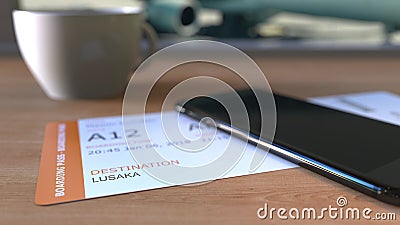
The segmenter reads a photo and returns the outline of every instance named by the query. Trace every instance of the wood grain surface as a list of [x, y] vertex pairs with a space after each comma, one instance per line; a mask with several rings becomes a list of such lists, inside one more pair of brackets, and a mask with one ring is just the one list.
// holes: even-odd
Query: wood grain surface
[[[75, 120], [80, 118], [121, 115], [122, 97], [103, 100], [80, 100], [56, 101], [48, 99], [37, 84], [21, 59], [17, 57], [0, 58], [0, 199], [0, 224], [133, 224], [311, 224], [398, 224], [400, 208], [383, 203], [344, 186], [301, 168], [273, 172], [220, 180], [197, 186], [180, 186], [49, 206], [37, 206], [33, 203], [45, 124], [52, 121], [65, 120]], [[367, 55], [348, 55], [344, 53], [329, 55], [319, 54], [297, 55], [283, 54], [255, 55], [254, 58], [267, 76], [272, 88], [278, 92], [302, 98], [317, 96], [367, 91], [384, 90], [400, 94], [400, 61], [398, 56]], [[256, 217], [257, 209], [267, 203], [271, 207], [299, 208], [312, 207], [319, 209], [330, 205], [336, 206], [336, 199], [340, 196], [346, 196], [349, 207], [370, 208], [375, 212], [395, 212], [397, 217], [395, 221], [320, 219], [322, 220], [282, 220], [277, 218], [261, 220]], [[175, 76], [165, 77], [160, 83], [149, 102], [149, 111], [159, 111], [158, 102], [170, 87], [188, 74], [213, 73], [230, 80], [228, 73], [214, 68], [209, 71], [203, 67], [194, 67], [175, 71]], [[148, 82], [144, 76], [140, 82]]]

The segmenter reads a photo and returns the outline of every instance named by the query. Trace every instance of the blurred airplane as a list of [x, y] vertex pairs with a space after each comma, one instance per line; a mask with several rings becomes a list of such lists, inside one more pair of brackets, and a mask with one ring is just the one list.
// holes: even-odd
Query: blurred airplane
[[211, 9], [220, 11], [223, 15], [223, 21], [219, 31], [211, 29], [209, 32], [216, 32], [216, 35], [224, 36], [224, 32], [230, 32], [230, 36], [249, 35], [243, 32], [261, 22], [281, 11], [286, 11], [311, 15], [341, 18], [367, 21], [382, 22], [385, 26], [387, 34], [400, 29], [400, 0], [244, 0], [147, 0], [147, 5], [148, 19], [159, 31], [166, 32], [173, 32], [188, 36], [195, 34], [200, 30], [201, 24], [198, 23], [198, 12], [203, 9]]

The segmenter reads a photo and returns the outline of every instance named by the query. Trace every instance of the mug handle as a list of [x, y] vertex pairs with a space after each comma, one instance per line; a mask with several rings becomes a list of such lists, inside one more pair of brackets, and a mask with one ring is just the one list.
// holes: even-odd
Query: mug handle
[[146, 37], [148, 39], [149, 47], [146, 54], [144, 58], [146, 58], [156, 51], [157, 49], [157, 45], [158, 39], [157, 34], [153, 27], [148, 23], [147, 22], [143, 22], [141, 26], [142, 30], [143, 30]]

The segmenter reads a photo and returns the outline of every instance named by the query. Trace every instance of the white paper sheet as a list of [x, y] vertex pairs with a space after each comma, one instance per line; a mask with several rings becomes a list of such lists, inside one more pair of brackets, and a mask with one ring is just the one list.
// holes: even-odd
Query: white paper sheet
[[335, 109], [377, 120], [398, 125], [400, 125], [400, 96], [392, 93], [381, 91], [374, 92], [365, 92], [361, 93], [340, 95], [321, 97], [311, 98], [310, 102]]

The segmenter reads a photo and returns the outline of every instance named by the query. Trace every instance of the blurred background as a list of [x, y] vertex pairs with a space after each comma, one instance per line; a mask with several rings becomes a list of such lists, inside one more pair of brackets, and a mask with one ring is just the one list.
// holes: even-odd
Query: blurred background
[[0, 53], [11, 54], [18, 52], [13, 33], [11, 14], [12, 9], [86, 9], [131, 6], [140, 6], [144, 8], [145, 17], [156, 29], [160, 39], [159, 47], [163, 47], [179, 41], [194, 39], [207, 39], [218, 40], [228, 43], [246, 51], [283, 50], [329, 50], [342, 51], [355, 50], [396, 51], [400, 49], [400, 0], [253, 0], [149, 0], [145, 1], [133, 0], [61, 0], [57, 1], [49, 0], [1, 0], [0, 5]]

